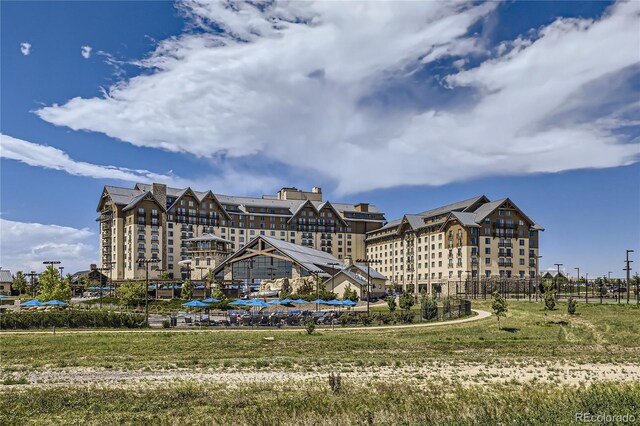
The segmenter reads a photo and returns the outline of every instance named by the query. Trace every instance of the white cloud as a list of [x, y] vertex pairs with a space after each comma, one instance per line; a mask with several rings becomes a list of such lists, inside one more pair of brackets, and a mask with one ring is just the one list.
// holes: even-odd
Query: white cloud
[[[479, 40], [467, 34], [471, 26], [491, 13], [498, 3], [488, 3], [477, 6], [459, 2], [352, 3], [320, 2], [293, 2], [258, 8], [246, 3], [217, 3], [189, 0], [179, 4], [185, 15], [202, 30], [162, 41], [153, 54], [138, 63], [150, 72], [114, 85], [103, 98], [75, 99], [36, 111], [43, 120], [77, 130], [92, 130], [137, 145], [214, 158], [223, 157], [228, 164], [249, 155], [260, 156], [268, 163], [276, 161], [334, 181], [342, 193], [409, 184], [441, 184], [488, 175], [505, 175], [624, 165], [637, 161], [638, 145], [628, 143], [610, 127], [599, 126], [600, 121], [587, 119], [570, 101], [584, 96], [592, 82], [619, 79], [622, 71], [638, 63], [639, 2], [617, 3], [600, 20], [560, 19], [544, 28], [496, 47], [496, 56], [473, 68], [455, 71], [444, 80], [454, 91], [466, 85], [475, 91], [466, 105], [441, 110], [437, 106], [404, 108], [366, 101], [405, 80], [416, 68], [450, 55], [459, 62], [481, 52]], [[563, 110], [563, 122], [553, 120], [557, 112]], [[225, 29], [226, 35], [207, 30], [214, 27]], [[599, 84], [599, 90], [608, 90], [606, 84]]]
[[30, 53], [31, 48], [31, 44], [27, 42], [22, 42], [24, 43], [20, 43], [20, 49], [21, 53], [25, 56], [28, 56]]
[[229, 191], [231, 193], [243, 194], [257, 190], [266, 191], [272, 189], [278, 185], [278, 181], [268, 176], [256, 175], [249, 173], [242, 173], [228, 166], [223, 166], [218, 169], [218, 175], [204, 175], [194, 180], [182, 178], [171, 173], [167, 174], [156, 173], [146, 170], [136, 170], [122, 167], [101, 165], [73, 160], [67, 153], [54, 147], [33, 143], [6, 135], [0, 133], [0, 158], [15, 160], [32, 166], [63, 171], [71, 175], [89, 177], [97, 179], [111, 179], [129, 182], [159, 182], [179, 187], [191, 186], [195, 189], [205, 190], [209, 189]]
[[97, 240], [97, 234], [87, 229], [79, 229], [70, 227], [13, 221], [0, 218], [0, 229], [1, 233], [0, 248], [0, 265], [4, 269], [9, 269], [13, 273], [19, 270], [41, 272], [44, 268], [43, 261], [50, 260], [59, 260], [64, 268], [64, 274], [88, 269], [89, 264], [96, 263], [98, 255], [96, 246]]
[[84, 57], [82, 58], [88, 59], [91, 57], [92, 47], [87, 45], [81, 47], [81, 55]]

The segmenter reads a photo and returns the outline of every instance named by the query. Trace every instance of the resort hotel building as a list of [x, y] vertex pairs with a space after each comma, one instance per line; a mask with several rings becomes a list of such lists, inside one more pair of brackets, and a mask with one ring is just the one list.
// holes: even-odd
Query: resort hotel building
[[[145, 279], [147, 268], [138, 262], [142, 259], [159, 259], [148, 272], [151, 279], [158, 279], [161, 274], [174, 280], [189, 278], [202, 281], [211, 273], [218, 282], [254, 284], [284, 278], [297, 280], [312, 276], [322, 281], [327, 289], [351, 285], [360, 291], [370, 285], [378, 292], [391, 288], [399, 290], [432, 291], [453, 282], [494, 279], [520, 280], [538, 277], [539, 232], [544, 230], [508, 198], [491, 201], [484, 195], [389, 221], [376, 206], [362, 202], [352, 204], [324, 201], [320, 187], [307, 192], [292, 188], [283, 188], [274, 195], [265, 195], [260, 198], [230, 196], [186, 188], [180, 189], [154, 184], [136, 184], [133, 188], [105, 186], [98, 205], [100, 229], [100, 253], [103, 267], [110, 267], [114, 281]], [[365, 258], [372, 262], [369, 266], [356, 263]]]
[[113, 280], [145, 279], [146, 268], [138, 266], [139, 259], [159, 259], [158, 264], [150, 270], [150, 278], [158, 278], [161, 272], [174, 279], [192, 277], [199, 278], [215, 268], [221, 261], [260, 235], [303, 246], [313, 248], [331, 255], [341, 261], [347, 258], [356, 259], [365, 257], [365, 239], [369, 231], [382, 227], [386, 221], [383, 213], [374, 206], [366, 203], [349, 204], [324, 201], [320, 187], [313, 188], [309, 193], [295, 188], [283, 188], [275, 195], [265, 195], [260, 198], [240, 197], [217, 194], [210, 191], [197, 191], [190, 188], [171, 188], [161, 184], [137, 184], [132, 188], [105, 186], [98, 204], [100, 231], [100, 255], [103, 267], [112, 266]]
[[539, 272], [539, 232], [544, 230], [507, 198], [491, 202], [485, 195], [415, 214], [405, 214], [402, 218], [388, 222], [383, 227], [367, 232], [366, 245], [367, 257], [378, 261], [377, 270], [388, 278], [388, 285], [402, 290], [410, 289], [416, 292], [424, 290], [430, 292], [435, 284], [441, 288], [450, 282], [475, 281], [494, 279], [510, 280], [536, 278]]

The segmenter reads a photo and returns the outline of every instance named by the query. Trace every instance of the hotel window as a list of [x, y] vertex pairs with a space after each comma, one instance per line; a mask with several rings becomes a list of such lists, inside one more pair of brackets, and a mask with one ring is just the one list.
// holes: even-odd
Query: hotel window
[[523, 246], [525, 245], [525, 241], [524, 239], [520, 239], [519, 242], [520, 245]]
[[523, 256], [525, 255], [525, 251], [524, 249], [520, 249], [519, 252], [520, 255]]
[[168, 228], [173, 228], [173, 223], [169, 223], [168, 226]]
[[489, 228], [484, 228], [484, 234], [487, 235], [491, 235], [491, 229]]
[[187, 205], [186, 204], [185, 200], [181, 200], [181, 201], [180, 205], [183, 206]]
[[191, 199], [189, 202], [189, 207], [193, 207], [194, 205], [194, 203]]
[[490, 247], [486, 247], [485, 250], [485, 254], [491, 254], [491, 249]]

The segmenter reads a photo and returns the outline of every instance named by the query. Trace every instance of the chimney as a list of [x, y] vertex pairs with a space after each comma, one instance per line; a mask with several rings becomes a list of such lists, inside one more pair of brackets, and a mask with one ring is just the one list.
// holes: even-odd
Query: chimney
[[355, 205], [355, 211], [360, 212], [368, 212], [368, 208], [369, 204], [367, 203], [359, 203]]
[[166, 190], [167, 188], [165, 184], [156, 183], [152, 183], [151, 192], [156, 198], [159, 202], [161, 204], [162, 208], [166, 208]]
[[320, 187], [313, 187], [311, 192], [317, 194], [322, 194], [322, 191]]
[[95, 264], [90, 264], [90, 270], [92, 271], [97, 269], [97, 265]]
[[344, 263], [345, 267], [348, 267], [353, 265], [353, 261], [351, 257], [350, 256], [346, 256], [344, 259]]

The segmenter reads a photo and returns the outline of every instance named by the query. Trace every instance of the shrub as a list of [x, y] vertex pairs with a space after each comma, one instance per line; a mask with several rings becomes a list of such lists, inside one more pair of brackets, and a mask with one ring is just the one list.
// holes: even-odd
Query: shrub
[[444, 299], [443, 304], [443, 315], [448, 316], [446, 317], [451, 318], [451, 297], [447, 295]]
[[396, 308], [396, 302], [395, 297], [391, 296], [390, 296], [386, 298], [386, 301], [388, 305], [390, 313], [391, 312], [395, 312]]
[[24, 312], [3, 314], [0, 319], [0, 329], [19, 329], [42, 328], [56, 327], [77, 328], [95, 328], [100, 327], [123, 328], [139, 328], [143, 326], [145, 319], [144, 315], [136, 315], [121, 313], [102, 311], [67, 310], [63, 311], [43, 312]]
[[402, 310], [410, 310], [414, 303], [414, 300], [413, 295], [405, 291], [406, 292], [403, 292], [399, 299], [399, 305]]
[[437, 318], [437, 303], [435, 299], [434, 299], [432, 295], [427, 295], [424, 291], [421, 296], [421, 314], [423, 319], [429, 321]]
[[571, 297], [570, 297], [567, 302], [567, 308], [568, 314], [573, 315], [575, 315], [576, 311], [577, 304], [575, 300]]
[[373, 318], [368, 314], [364, 313], [359, 316], [360, 323], [361, 322], [364, 326], [368, 326], [372, 324]]
[[305, 324], [305, 329], [307, 333], [307, 334], [311, 335], [314, 332], [315, 328], [315, 322], [314, 318], [310, 316], [306, 321]]
[[415, 318], [415, 312], [411, 311], [404, 311], [398, 314], [398, 320], [402, 323], [413, 323]]
[[162, 323], [162, 327], [165, 328], [170, 328], [170, 321], [168, 320], [163, 320]]
[[340, 392], [341, 388], [341, 377], [339, 372], [335, 374], [332, 371], [329, 375], [329, 384], [330, 388], [334, 394], [338, 394]]

